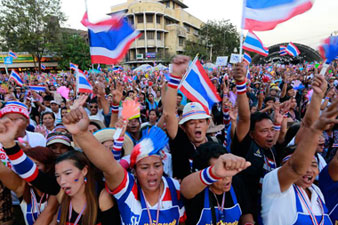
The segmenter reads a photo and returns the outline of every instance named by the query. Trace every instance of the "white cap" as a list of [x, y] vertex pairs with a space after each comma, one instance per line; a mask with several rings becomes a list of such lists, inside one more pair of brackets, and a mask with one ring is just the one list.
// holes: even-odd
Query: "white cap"
[[55, 104], [60, 105], [57, 101], [53, 100], [49, 103], [51, 104]]
[[182, 118], [180, 122], [178, 123], [181, 125], [190, 120], [199, 119], [208, 119], [212, 117], [204, 110], [204, 109], [200, 103], [196, 102], [191, 102], [186, 104], [183, 110]]

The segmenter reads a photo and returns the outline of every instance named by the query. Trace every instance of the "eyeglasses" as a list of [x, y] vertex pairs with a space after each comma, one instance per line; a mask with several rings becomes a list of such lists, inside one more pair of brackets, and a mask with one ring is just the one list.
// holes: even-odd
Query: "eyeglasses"
[[325, 143], [321, 143], [319, 144], [317, 145], [321, 147], [325, 146]]
[[91, 108], [98, 108], [98, 106], [88, 106]]

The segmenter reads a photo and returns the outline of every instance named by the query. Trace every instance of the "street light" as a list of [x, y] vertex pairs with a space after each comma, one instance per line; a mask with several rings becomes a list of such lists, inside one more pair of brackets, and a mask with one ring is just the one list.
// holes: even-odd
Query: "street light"
[[210, 62], [212, 62], [212, 51], [213, 45], [211, 44], [209, 45], [210, 49]]

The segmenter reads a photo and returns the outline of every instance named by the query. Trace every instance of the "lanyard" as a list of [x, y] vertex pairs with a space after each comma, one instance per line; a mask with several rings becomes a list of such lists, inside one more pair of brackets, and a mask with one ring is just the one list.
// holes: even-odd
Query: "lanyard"
[[222, 198], [222, 205], [220, 206], [216, 195], [214, 192], [213, 194], [216, 200], [219, 212], [221, 213], [221, 219], [223, 223], [224, 217], [224, 211], [225, 197], [225, 193], [224, 191]]
[[[156, 225], [158, 225], [159, 221], [159, 213], [161, 201], [161, 187], [160, 189], [159, 196], [157, 204], [158, 204], [156, 216]], [[143, 191], [141, 188], [142, 192], [142, 193], [144, 197], [147, 211], [150, 223], [148, 224], [150, 225], [154, 224], [152, 223], [152, 219], [150, 211]]]
[[43, 199], [45, 195], [45, 193], [43, 193], [38, 204], [36, 196], [32, 188], [30, 188], [31, 198], [31, 213], [33, 221], [35, 222], [34, 213], [35, 207], [37, 211], [37, 215], [38, 217], [41, 213], [41, 206]]
[[272, 150], [270, 149], [272, 148], [269, 149], [271, 153], [273, 158], [274, 164], [270, 163], [269, 162], [268, 158], [264, 155], [264, 152], [263, 154], [265, 163], [267, 166], [268, 168], [269, 166], [270, 170], [269, 172], [273, 170], [274, 169], [276, 169], [276, 162], [274, 154]]
[[[85, 204], [80, 213], [77, 217], [74, 223], [73, 224], [73, 225], [77, 225], [77, 224], [79, 221], [86, 207], [86, 204]], [[72, 213], [72, 204], [70, 201], [69, 212], [69, 222], [71, 221]]]
[[[311, 205], [306, 197], [306, 193], [304, 193], [304, 190], [296, 185], [295, 186], [295, 187], [297, 194], [299, 198], [303, 203], [305, 206], [307, 211], [308, 211], [310, 218], [311, 216], [312, 224], [314, 225], [318, 225], [318, 222], [312, 210]], [[319, 198], [321, 197], [317, 196], [317, 200], [320, 206], [321, 210], [322, 217], [320, 222], [319, 225], [323, 225], [324, 223], [324, 213], [323, 204], [321, 200]]]

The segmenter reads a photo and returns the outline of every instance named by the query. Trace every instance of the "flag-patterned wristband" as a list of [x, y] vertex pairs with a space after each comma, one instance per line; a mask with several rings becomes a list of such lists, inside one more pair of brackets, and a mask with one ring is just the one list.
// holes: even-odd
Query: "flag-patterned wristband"
[[279, 131], [280, 131], [281, 127], [281, 125], [279, 124], [274, 124], [274, 130]]
[[118, 113], [119, 111], [119, 105], [112, 105], [112, 113]]
[[171, 74], [170, 75], [170, 79], [168, 83], [168, 86], [174, 89], [177, 89], [180, 83], [181, 78], [177, 76], [175, 76]]
[[118, 139], [114, 140], [113, 149], [115, 151], [121, 151], [124, 141], [124, 136], [120, 137]]
[[207, 168], [206, 168], [201, 171], [200, 172], [200, 178], [202, 183], [206, 185], [210, 185], [215, 182], [216, 182], [220, 179], [222, 179], [217, 177], [212, 173], [212, 166], [211, 166]]
[[246, 80], [242, 82], [236, 82], [236, 87], [238, 95], [239, 94], [245, 94], [246, 92]]

